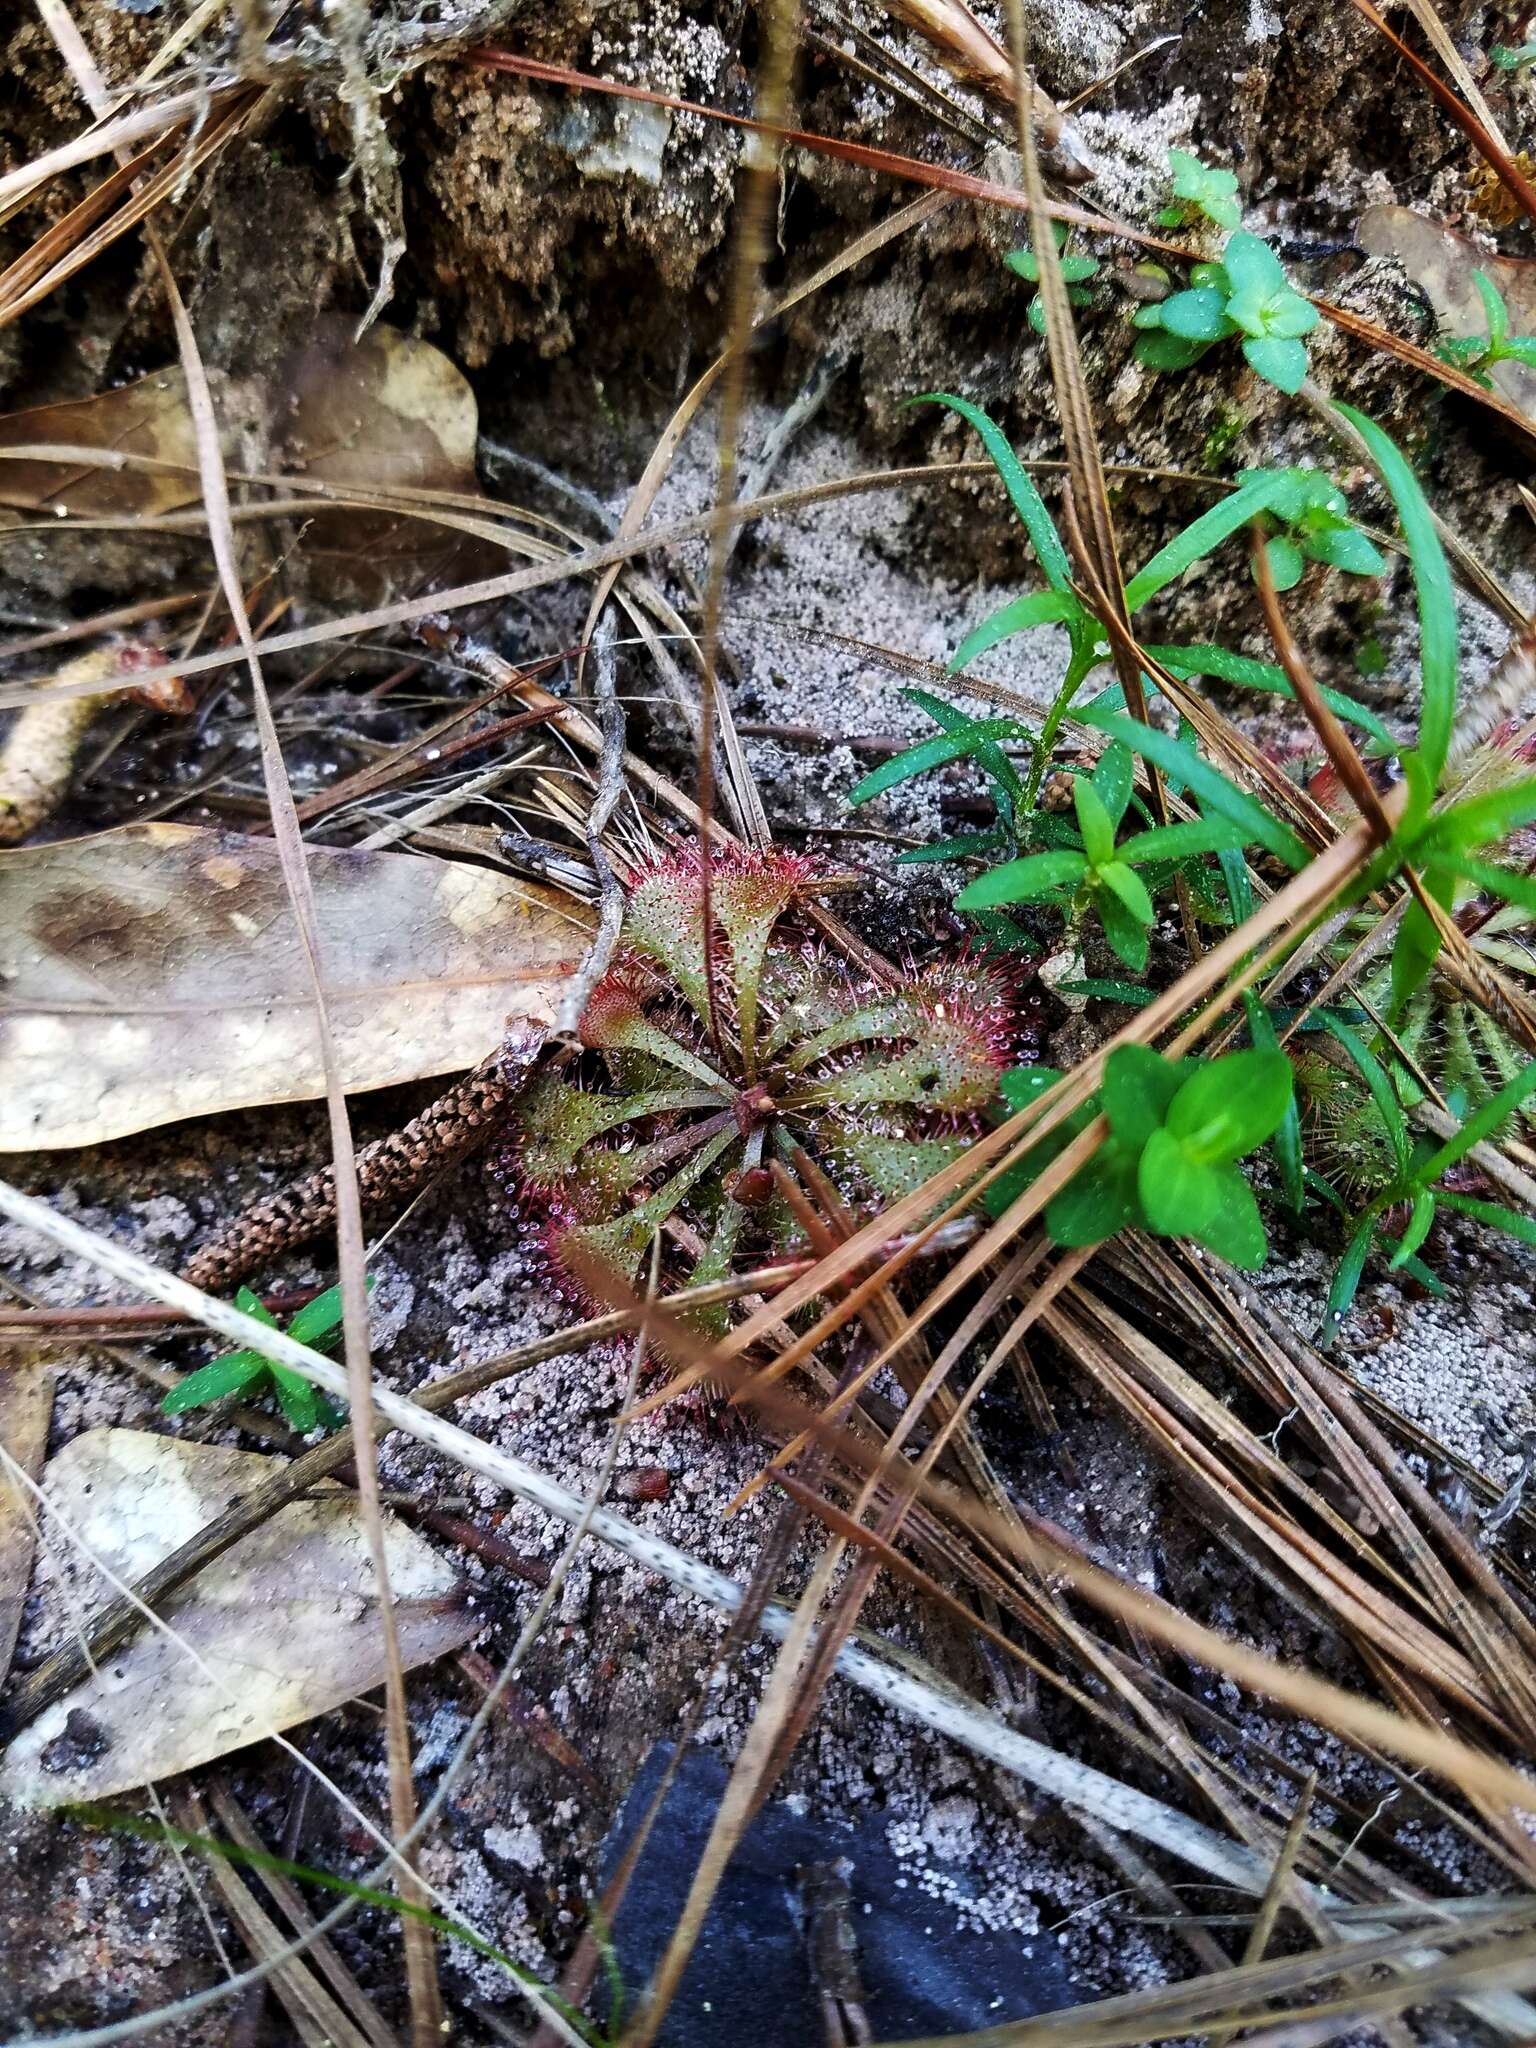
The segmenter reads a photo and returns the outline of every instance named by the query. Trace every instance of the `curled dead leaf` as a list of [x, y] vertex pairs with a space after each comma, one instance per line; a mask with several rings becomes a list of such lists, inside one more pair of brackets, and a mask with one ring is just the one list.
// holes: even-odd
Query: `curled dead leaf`
[[[0, 1764], [0, 1796], [29, 1807], [98, 1799], [186, 1770], [325, 1712], [384, 1683], [382, 1632], [367, 1537], [356, 1498], [330, 1486], [316, 1497], [289, 1504], [205, 1569], [192, 1585], [163, 1604], [167, 1632], [146, 1628], [14, 1739]], [[102, 1428], [77, 1436], [44, 1469], [45, 1492], [59, 1514], [53, 1553], [70, 1556], [69, 1575], [90, 1605], [110, 1591], [92, 1560], [122, 1580], [135, 1580], [219, 1515], [233, 1497], [265, 1478], [272, 1462], [262, 1455], [189, 1443], [129, 1429]], [[402, 1658], [408, 1669], [462, 1647], [481, 1627], [450, 1565], [416, 1534], [385, 1515], [386, 1557]]]
[[[441, 350], [380, 323], [355, 342], [349, 322], [323, 314], [299, 347], [261, 379], [225, 381], [217, 395], [226, 463], [239, 467], [242, 421], [270, 420], [274, 470], [359, 495], [419, 490], [479, 496], [474, 463], [479, 416], [471, 386]], [[183, 371], [168, 368], [96, 397], [0, 416], [0, 505], [19, 517], [148, 518], [193, 506], [200, 500], [197, 453]], [[498, 557], [487, 541], [395, 508], [379, 511], [334, 507], [319, 498], [305, 514], [299, 555], [312, 590], [329, 600], [376, 604], [403, 590], [419, 591], [444, 578], [484, 574]], [[98, 461], [57, 456], [5, 458], [4, 451], [46, 447], [100, 450]]]
[[[0, 1152], [87, 1145], [197, 1114], [322, 1096], [324, 1087], [309, 977], [272, 841], [162, 823], [0, 854]], [[510, 1018], [548, 1024], [586, 945], [587, 913], [569, 898], [475, 866], [406, 854], [312, 847], [309, 856], [332, 1029], [344, 1086], [353, 1092], [476, 1066], [498, 1043]]]

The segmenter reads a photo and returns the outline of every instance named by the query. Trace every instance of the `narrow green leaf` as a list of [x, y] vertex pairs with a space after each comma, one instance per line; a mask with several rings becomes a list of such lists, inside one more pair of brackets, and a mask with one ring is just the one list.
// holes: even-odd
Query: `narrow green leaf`
[[1111, 892], [1141, 927], [1150, 927], [1155, 920], [1155, 910], [1146, 886], [1138, 874], [1123, 861], [1115, 859], [1098, 868], [1097, 878], [1100, 888], [1096, 893], [1102, 898], [1103, 891]]
[[1087, 617], [1085, 610], [1072, 593], [1052, 589], [1028, 594], [1013, 600], [996, 611], [964, 638], [948, 664], [949, 673], [955, 674], [964, 670], [976, 659], [1007, 638], [1040, 625]]
[[[1305, 1200], [1305, 1181], [1299, 1107], [1293, 1087], [1286, 1111], [1270, 1142], [1280, 1171], [1286, 1207], [1299, 1216]], [[1283, 1050], [1269, 1012], [1251, 989], [1243, 991], [1243, 1004], [1251, 1038], [1258, 1049], [1279, 1055]]]
[[1092, 772], [1093, 785], [1113, 825], [1118, 828], [1133, 793], [1135, 767], [1133, 754], [1123, 746], [1116, 744], [1106, 748]]
[[1536, 1219], [1493, 1203], [1451, 1192], [1438, 1191], [1439, 1206], [1456, 1210], [1487, 1226], [1498, 1230], [1528, 1245], [1536, 1246]]
[[258, 1295], [243, 1283], [236, 1291], [235, 1304], [242, 1312], [270, 1328], [278, 1328], [277, 1319], [265, 1306]]
[[910, 403], [934, 403], [946, 406], [968, 422], [979, 435], [988, 454], [1003, 481], [1013, 507], [1029, 535], [1049, 584], [1056, 590], [1070, 593], [1073, 574], [1070, 558], [1040, 494], [1003, 433], [981, 408], [956, 395], [934, 392], [921, 395]]
[[1095, 897], [1095, 903], [1106, 940], [1115, 956], [1134, 973], [1140, 974], [1146, 970], [1150, 949], [1149, 922], [1141, 920], [1112, 890], [1100, 890]]
[[1415, 1198], [1409, 1222], [1388, 1262], [1389, 1270], [1400, 1270], [1422, 1245], [1433, 1223], [1436, 1207], [1436, 1197], [1432, 1191], [1424, 1190]]
[[1340, 403], [1336, 409], [1359, 431], [1396, 506], [1414, 577], [1421, 636], [1421, 705], [1419, 744], [1432, 783], [1437, 786], [1443, 772], [1455, 719], [1459, 663], [1459, 639], [1454, 589], [1447, 562], [1427, 501], [1410, 465], [1390, 437], [1373, 421], [1353, 407]]
[[1317, 1020], [1334, 1037], [1353, 1063], [1365, 1083], [1392, 1148], [1397, 1174], [1401, 1177], [1407, 1173], [1410, 1154], [1410, 1138], [1403, 1110], [1386, 1070], [1360, 1037], [1333, 1011], [1320, 1012]]
[[941, 735], [916, 745], [882, 763], [859, 781], [849, 795], [849, 805], [858, 805], [868, 801], [897, 785], [964, 757], [969, 750], [970, 741], [946, 735]]
[[175, 1414], [222, 1399], [242, 1389], [263, 1376], [266, 1370], [266, 1361], [256, 1352], [242, 1351], [226, 1355], [189, 1374], [165, 1394], [160, 1407], [165, 1414]]
[[1462, 853], [1500, 840], [1522, 826], [1536, 820], [1536, 778], [1526, 778], [1512, 785], [1464, 800], [1435, 815], [1415, 844], [1415, 855], [1421, 846]]
[[1115, 714], [1099, 713], [1090, 705], [1079, 714], [1082, 720], [1108, 733], [1168, 772], [1196, 796], [1203, 811], [1214, 812], [1239, 828], [1246, 843], [1262, 845], [1294, 871], [1306, 866], [1309, 856], [1306, 848], [1295, 834], [1253, 797], [1249, 796], [1194, 751], [1156, 729]]
[[1504, 299], [1485, 272], [1475, 267], [1471, 276], [1482, 304], [1487, 326], [1488, 338], [1497, 351], [1508, 338], [1508, 312]]
[[1090, 779], [1080, 775], [1073, 780], [1074, 803], [1085, 854], [1094, 867], [1101, 868], [1114, 859], [1114, 825], [1102, 799]]
[[1375, 1217], [1368, 1214], [1357, 1227], [1347, 1246], [1331, 1284], [1324, 1315], [1316, 1341], [1318, 1349], [1326, 1351], [1331, 1345], [1345, 1316], [1353, 1304], [1371, 1247], [1375, 1229]]
[[1085, 979], [1056, 984], [1058, 993], [1118, 1002], [1138, 1008], [1147, 1006], [1157, 998], [1155, 992], [1136, 984], [1110, 979], [1089, 977]]
[[1003, 864], [974, 879], [954, 900], [960, 910], [989, 909], [1012, 903], [1036, 901], [1060, 888], [1080, 882], [1089, 869], [1085, 856], [1067, 849], [1028, 855]]
[[1416, 1178], [1421, 1186], [1429, 1186], [1460, 1160], [1477, 1144], [1494, 1135], [1502, 1124], [1536, 1089], [1536, 1061], [1532, 1061], [1474, 1112], [1457, 1134], [1417, 1167]]
[[1125, 588], [1127, 612], [1134, 612], [1266, 508], [1276, 487], [1273, 472], [1258, 472], [1195, 520], [1151, 558]]
[[[339, 1284], [316, 1296], [297, 1311], [288, 1328], [288, 1334], [299, 1343], [313, 1346], [321, 1339], [340, 1328], [343, 1316], [342, 1290]], [[371, 1289], [373, 1282], [370, 1275], [366, 1285]]]
[[1195, 820], [1151, 828], [1123, 843], [1117, 851], [1120, 860], [1136, 867], [1154, 861], [1179, 862], [1199, 854], [1241, 850], [1243, 837], [1235, 827], [1222, 821]]
[[[1261, 662], [1212, 645], [1196, 644], [1183, 647], [1147, 646], [1149, 656], [1180, 679], [1207, 675], [1240, 687], [1265, 690], [1289, 699], [1295, 696], [1289, 680], [1277, 665]], [[1368, 733], [1379, 752], [1389, 754], [1398, 751], [1398, 742], [1376, 714], [1343, 693], [1324, 686], [1320, 693], [1338, 717]]]

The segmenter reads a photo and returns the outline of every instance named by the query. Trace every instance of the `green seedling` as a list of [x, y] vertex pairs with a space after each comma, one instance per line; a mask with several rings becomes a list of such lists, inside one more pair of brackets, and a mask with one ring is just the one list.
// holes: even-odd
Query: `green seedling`
[[[319, 1391], [300, 1375], [252, 1350], [239, 1350], [219, 1357], [187, 1376], [163, 1397], [162, 1412], [175, 1415], [241, 1393], [251, 1396], [273, 1394], [290, 1426], [301, 1435], [320, 1427], [333, 1430], [344, 1419]], [[313, 1349], [328, 1350], [339, 1338], [343, 1312], [339, 1285], [323, 1292], [298, 1310], [285, 1332], [296, 1341]], [[277, 1320], [249, 1288], [242, 1286], [236, 1294], [236, 1307], [271, 1329], [279, 1328]]]
[[1229, 236], [1221, 262], [1197, 264], [1192, 270], [1190, 287], [1154, 304], [1142, 306], [1132, 317], [1140, 331], [1135, 355], [1146, 367], [1166, 371], [1185, 369], [1218, 342], [1239, 337], [1246, 362], [1259, 376], [1291, 396], [1299, 390], [1309, 371], [1304, 337], [1318, 324], [1319, 312], [1307, 298], [1292, 287], [1276, 254], [1259, 237], [1240, 229]]
[[1504, 299], [1486, 273], [1477, 268], [1471, 275], [1479, 295], [1487, 324], [1487, 335], [1450, 339], [1439, 343], [1437, 353], [1442, 360], [1463, 371], [1485, 388], [1492, 389], [1491, 369], [1503, 361], [1513, 361], [1528, 367], [1536, 367], [1536, 337], [1511, 335], [1509, 331], [1509, 312]]
[[1519, 72], [1536, 62], [1536, 42], [1527, 42], [1516, 46], [1496, 45], [1489, 50], [1490, 62], [1498, 69], [1511, 72]]
[[[1110, 1132], [1096, 1153], [1046, 1207], [1045, 1224], [1053, 1241], [1066, 1249], [1095, 1245], [1127, 1228], [1143, 1228], [1163, 1237], [1193, 1239], [1244, 1270], [1260, 1267], [1268, 1250], [1258, 1206], [1238, 1163], [1276, 1136], [1293, 1102], [1293, 1074], [1284, 1053], [1269, 1048], [1236, 1052], [1209, 1061], [1171, 1060], [1144, 1046], [1122, 1046], [1108, 1054], [1100, 1097], [1055, 1131], [1026, 1163], [1019, 1191], [1101, 1108]], [[1060, 1077], [1051, 1069], [1024, 1069], [1004, 1077], [1004, 1094], [1011, 1108], [1023, 1108]]]
[[[1083, 254], [1065, 253], [1069, 230], [1063, 225], [1057, 224], [1052, 228], [1057, 247], [1061, 253], [1060, 264], [1069, 302], [1076, 307], [1085, 307], [1093, 302], [1094, 294], [1085, 288], [1086, 282], [1100, 271], [1098, 259]], [[1003, 258], [1006, 266], [1023, 280], [1037, 287], [1040, 281], [1039, 264], [1032, 250], [1023, 249], [1010, 252]], [[1038, 335], [1044, 336], [1046, 331], [1044, 308], [1037, 290], [1030, 300], [1027, 311], [1028, 322]]]
[[1239, 485], [1263, 479], [1268, 480], [1267, 503], [1259, 521], [1271, 535], [1265, 550], [1274, 587], [1281, 592], [1298, 584], [1309, 560], [1361, 577], [1383, 575], [1388, 567], [1383, 556], [1350, 515], [1344, 493], [1324, 471], [1306, 466], [1286, 469], [1251, 469], [1240, 473]]
[[1175, 228], [1189, 225], [1197, 215], [1222, 229], [1232, 231], [1240, 228], [1242, 213], [1237, 176], [1229, 170], [1206, 165], [1189, 152], [1172, 147], [1169, 151], [1174, 203], [1161, 211], [1157, 217], [1159, 225]]
[[1006, 862], [977, 877], [956, 898], [957, 909], [972, 911], [992, 910], [1019, 903], [1053, 902], [1098, 914], [1107, 942], [1118, 958], [1135, 971], [1144, 971], [1155, 914], [1151, 892], [1138, 869], [1173, 865], [1207, 853], [1241, 848], [1242, 838], [1224, 819], [1152, 827], [1116, 846], [1116, 833], [1131, 798], [1134, 767], [1130, 752], [1124, 746], [1110, 746], [1089, 778], [1076, 777], [1072, 792], [1083, 848], [1048, 850]]

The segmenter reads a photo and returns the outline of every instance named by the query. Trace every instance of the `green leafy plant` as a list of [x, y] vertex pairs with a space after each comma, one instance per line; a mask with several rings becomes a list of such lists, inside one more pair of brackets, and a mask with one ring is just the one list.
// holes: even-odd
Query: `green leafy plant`
[[[250, 1396], [273, 1394], [290, 1427], [304, 1435], [319, 1427], [334, 1429], [343, 1418], [312, 1384], [295, 1372], [248, 1349], [222, 1355], [188, 1375], [163, 1397], [162, 1412], [174, 1415], [240, 1393]], [[298, 1309], [285, 1334], [314, 1349], [329, 1350], [339, 1337], [343, 1313], [340, 1287], [335, 1285]], [[236, 1295], [236, 1307], [271, 1329], [279, 1328], [277, 1320], [250, 1289], [242, 1285]]]
[[1536, 62], [1536, 42], [1527, 42], [1516, 46], [1496, 45], [1489, 50], [1490, 62], [1498, 69], [1514, 72], [1523, 70]]
[[[1293, 1103], [1293, 1076], [1287, 1057], [1277, 1050], [1256, 1048], [1202, 1061], [1171, 1060], [1147, 1047], [1122, 1046], [1109, 1053], [1098, 1103], [1110, 1132], [1095, 1154], [1047, 1205], [1044, 1222], [1053, 1241], [1064, 1248], [1096, 1245], [1126, 1228], [1139, 1227], [1161, 1236], [1192, 1239], [1246, 1270], [1262, 1266], [1268, 1246], [1258, 1206], [1238, 1163], [1276, 1135]], [[1004, 1091], [1012, 1107], [1021, 1107], [1060, 1077], [1052, 1069], [1032, 1069], [1005, 1076]], [[1057, 1131], [1052, 1156], [1068, 1142], [1069, 1132]], [[1091, 1106], [1075, 1119], [1079, 1129], [1092, 1113]]]
[[1536, 337], [1510, 335], [1508, 307], [1491, 279], [1480, 269], [1474, 269], [1472, 278], [1482, 303], [1487, 325], [1487, 335], [1462, 337], [1441, 341], [1436, 352], [1442, 360], [1462, 370], [1485, 388], [1492, 388], [1491, 369], [1500, 362], [1513, 361], [1529, 367], [1536, 367]]
[[[1064, 225], [1055, 224], [1053, 232], [1061, 258], [1061, 268], [1069, 302], [1080, 309], [1093, 303], [1094, 294], [1086, 288], [1086, 282], [1096, 276], [1101, 266], [1095, 257], [1066, 251], [1069, 231]], [[1008, 253], [1004, 258], [1005, 265], [1023, 280], [1038, 287], [1040, 280], [1038, 261], [1031, 249], [1020, 249]], [[1037, 290], [1028, 303], [1027, 317], [1032, 328], [1043, 337], [1046, 330], [1044, 308]]]
[[1027, 855], [991, 869], [970, 883], [955, 900], [961, 910], [991, 910], [1017, 903], [1056, 902], [1096, 911], [1111, 949], [1128, 966], [1139, 972], [1145, 968], [1155, 913], [1151, 892], [1138, 869], [1174, 864], [1202, 854], [1239, 848], [1242, 835], [1225, 822], [1196, 821], [1153, 827], [1116, 846], [1116, 833], [1132, 795], [1134, 764], [1125, 746], [1110, 746], [1089, 777], [1077, 776], [1072, 787], [1082, 850], [1065, 848]]
[[1304, 337], [1319, 323], [1317, 307], [1292, 287], [1277, 256], [1263, 240], [1240, 228], [1229, 237], [1220, 263], [1201, 263], [1192, 268], [1190, 286], [1159, 302], [1141, 307], [1132, 318], [1141, 331], [1135, 354], [1146, 367], [1166, 371], [1187, 368], [1216, 343], [1240, 337], [1243, 355], [1254, 372], [1287, 394], [1298, 392], [1309, 371]]
[[1239, 485], [1267, 478], [1266, 504], [1259, 520], [1272, 535], [1265, 548], [1271, 576], [1277, 591], [1289, 590], [1301, 580], [1308, 559], [1359, 577], [1384, 575], [1387, 561], [1350, 515], [1344, 493], [1325, 472], [1306, 466], [1286, 469], [1252, 469], [1240, 473]]
[[1242, 215], [1238, 179], [1230, 170], [1207, 166], [1191, 153], [1170, 147], [1169, 154], [1174, 202], [1157, 215], [1159, 225], [1176, 228], [1187, 225], [1197, 215], [1219, 227], [1229, 231], [1240, 228]]

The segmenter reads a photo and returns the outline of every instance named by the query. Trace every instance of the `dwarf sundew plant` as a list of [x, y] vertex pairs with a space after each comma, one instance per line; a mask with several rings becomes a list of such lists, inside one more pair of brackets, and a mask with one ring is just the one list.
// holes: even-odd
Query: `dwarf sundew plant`
[[811, 937], [795, 914], [816, 881], [809, 861], [777, 852], [717, 856], [708, 874], [713, 944], [705, 944], [705, 875], [700, 855], [687, 850], [637, 873], [629, 889], [619, 956], [594, 991], [580, 1029], [587, 1057], [544, 1077], [523, 1101], [515, 1165], [524, 1193], [544, 1214], [549, 1255], [579, 1289], [591, 1293], [604, 1273], [623, 1289], [633, 1286], [654, 1237], [662, 1233], [694, 1284], [722, 1277], [743, 1259], [783, 1250], [799, 1241], [799, 1227], [773, 1170], [807, 1157], [855, 1208], [903, 1195], [957, 1156], [979, 1129], [1007, 1062], [1011, 1024], [1007, 985], [1000, 971], [970, 958], [932, 965], [887, 988], [861, 978]]

